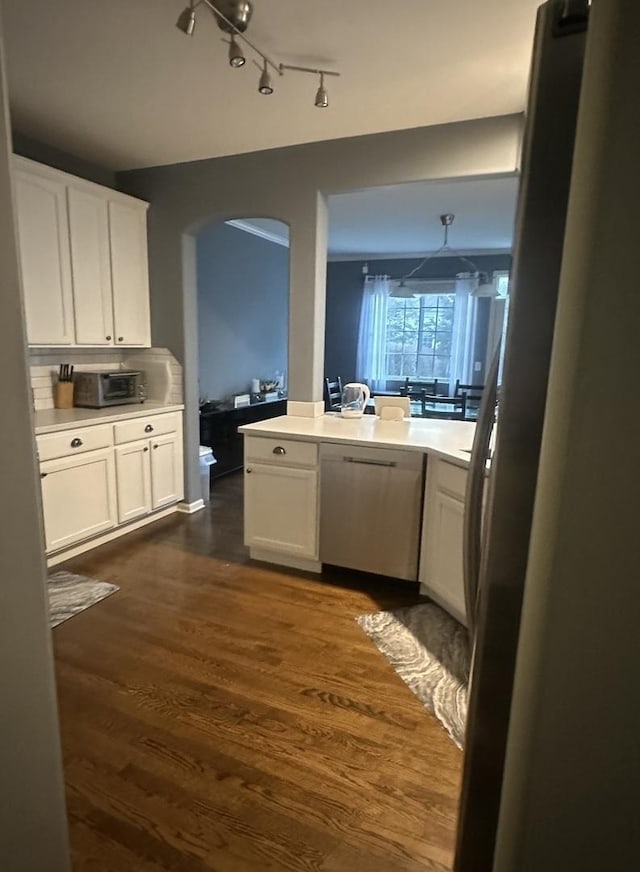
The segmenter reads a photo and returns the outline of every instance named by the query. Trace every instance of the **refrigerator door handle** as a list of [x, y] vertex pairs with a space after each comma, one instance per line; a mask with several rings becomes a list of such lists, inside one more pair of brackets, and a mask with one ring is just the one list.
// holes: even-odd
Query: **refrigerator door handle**
[[489, 454], [489, 446], [494, 422], [497, 397], [497, 383], [500, 358], [500, 345], [498, 345], [490, 366], [480, 407], [475, 431], [466, 486], [463, 534], [463, 567], [465, 602], [468, 629], [471, 641], [475, 638], [477, 601], [480, 573], [483, 505], [483, 495], [486, 464]]

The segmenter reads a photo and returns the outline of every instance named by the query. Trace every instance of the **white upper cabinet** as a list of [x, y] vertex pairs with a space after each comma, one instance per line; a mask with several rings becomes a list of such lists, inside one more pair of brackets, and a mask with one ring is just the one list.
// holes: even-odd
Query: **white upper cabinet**
[[16, 214], [25, 303], [28, 343], [43, 345], [67, 345], [74, 344], [73, 301], [65, 184], [36, 174], [19, 171], [15, 175]]
[[126, 346], [138, 345], [143, 346], [150, 346], [150, 323], [147, 244], [146, 213], [141, 211], [137, 205], [132, 206], [127, 203], [111, 201], [109, 205], [109, 219], [111, 254], [111, 269], [115, 322], [116, 344]]
[[148, 203], [20, 157], [14, 157], [14, 170], [19, 247], [27, 320], [27, 336], [30, 345], [113, 346], [150, 346], [150, 321], [146, 214]]
[[111, 270], [110, 263], [108, 202], [102, 197], [86, 190], [70, 187], [68, 191], [68, 203], [75, 319], [75, 344], [90, 345], [112, 345], [114, 333]]

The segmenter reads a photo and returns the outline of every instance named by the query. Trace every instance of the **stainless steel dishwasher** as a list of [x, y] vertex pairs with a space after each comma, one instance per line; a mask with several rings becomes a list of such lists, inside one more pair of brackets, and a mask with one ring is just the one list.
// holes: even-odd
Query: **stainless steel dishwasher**
[[424, 459], [421, 453], [402, 450], [322, 443], [320, 452], [321, 464], [320, 557], [322, 562], [402, 579], [417, 580], [424, 479]]

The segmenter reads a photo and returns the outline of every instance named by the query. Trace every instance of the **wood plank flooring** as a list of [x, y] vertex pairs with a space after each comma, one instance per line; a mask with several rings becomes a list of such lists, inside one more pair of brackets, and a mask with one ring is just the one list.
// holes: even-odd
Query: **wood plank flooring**
[[68, 562], [64, 568], [119, 584], [121, 591], [53, 630], [73, 858], [75, 872], [209, 872], [298, 872], [421, 872], [449, 870], [452, 860], [462, 756], [435, 720], [423, 708], [353, 620], [359, 614], [418, 601], [416, 587], [336, 570], [319, 577], [250, 563], [242, 541], [242, 475], [216, 480], [210, 508], [194, 516], [174, 516]]

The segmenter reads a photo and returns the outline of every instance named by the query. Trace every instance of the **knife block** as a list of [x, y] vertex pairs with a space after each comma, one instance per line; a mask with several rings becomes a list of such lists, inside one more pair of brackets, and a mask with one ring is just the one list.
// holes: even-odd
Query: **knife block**
[[54, 386], [54, 405], [56, 409], [66, 409], [73, 408], [73, 399], [74, 387], [73, 382], [56, 382]]

